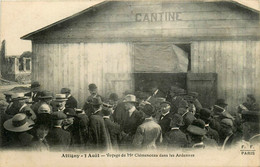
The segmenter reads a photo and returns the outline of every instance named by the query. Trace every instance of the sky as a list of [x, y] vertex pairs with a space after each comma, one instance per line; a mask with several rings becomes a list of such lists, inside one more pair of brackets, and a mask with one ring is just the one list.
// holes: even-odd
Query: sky
[[[31, 41], [25, 40], [21, 40], [20, 37], [60, 20], [67, 17], [79, 12], [93, 5], [101, 2], [101, 0], [83, 0], [79, 1], [67, 0], [30, 0], [0, 0], [0, 41], [6, 39], [6, 51], [7, 55], [21, 55], [25, 51], [31, 51]], [[246, 4], [250, 6], [259, 8], [259, 0], [233, 0], [235, 1]], [[207, 0], [212, 1], [214, 0]]]
[[37, 1], [27, 1], [23, 0], [17, 1], [0, 1], [0, 40], [6, 40], [6, 50], [7, 56], [16, 55], [21, 55], [25, 51], [31, 51], [31, 41], [27, 40], [22, 40], [19, 38], [31, 32], [53, 23], [67, 17], [79, 12], [91, 6], [102, 1], [99, 0], [71, 1], [49, 1], [45, 0]]

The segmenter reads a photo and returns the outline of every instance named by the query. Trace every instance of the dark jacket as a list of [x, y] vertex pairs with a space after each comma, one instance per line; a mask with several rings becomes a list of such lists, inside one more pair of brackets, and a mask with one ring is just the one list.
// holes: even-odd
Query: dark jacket
[[32, 94], [34, 92], [29, 92], [24, 95], [31, 98], [32, 98], [32, 102], [34, 103], [39, 101], [39, 97], [41, 96], [41, 92], [38, 92], [34, 93], [33, 97]]
[[107, 129], [109, 133], [113, 149], [117, 149], [118, 147], [118, 142], [120, 138], [120, 134], [121, 130], [120, 129], [120, 125], [115, 123], [110, 119], [108, 118], [104, 118], [104, 121]]
[[112, 116], [114, 121], [119, 124], [122, 125], [125, 117], [126, 111], [125, 106], [123, 102], [119, 103], [118, 104], [116, 107]]
[[161, 127], [162, 131], [162, 135], [164, 136], [166, 132], [167, 134], [168, 130], [169, 132], [171, 128], [170, 125], [172, 114], [171, 112], [166, 115], [165, 116], [161, 115], [159, 119], [158, 123]]
[[90, 118], [89, 135], [89, 141], [92, 149], [102, 149], [106, 150], [107, 149], [111, 149], [111, 142], [108, 130], [106, 128], [105, 123], [102, 117], [97, 113], [98, 114], [91, 115]]
[[71, 95], [66, 102], [65, 108], [66, 107], [67, 108], [73, 108], [71, 109], [77, 108], [77, 100]]
[[165, 134], [163, 141], [163, 145], [168, 149], [175, 148], [183, 148], [188, 146], [188, 141], [185, 133], [184, 133], [179, 129], [173, 129], [171, 130]]
[[206, 135], [209, 139], [212, 139], [216, 141], [216, 143], [219, 143], [219, 135], [217, 131], [213, 129], [209, 126], [206, 126], [205, 128], [207, 132]]
[[58, 127], [53, 127], [49, 132], [46, 138], [47, 142], [48, 141], [50, 148], [50, 149], [57, 150], [55, 149], [59, 150], [68, 149], [69, 145], [70, 147], [71, 140], [71, 136], [69, 132]]

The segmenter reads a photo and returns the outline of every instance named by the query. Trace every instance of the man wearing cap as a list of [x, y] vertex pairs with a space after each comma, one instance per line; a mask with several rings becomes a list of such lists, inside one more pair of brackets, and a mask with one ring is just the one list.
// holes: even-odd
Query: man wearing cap
[[104, 150], [111, 149], [112, 146], [110, 137], [103, 118], [100, 113], [102, 109], [101, 104], [102, 106], [102, 101], [100, 97], [94, 97], [92, 100], [91, 104], [93, 107], [93, 111], [90, 116], [89, 135], [90, 148], [93, 149], [99, 149]]
[[38, 96], [39, 101], [33, 104], [31, 107], [34, 112], [37, 113], [39, 108], [40, 108], [40, 106], [44, 104], [49, 105], [51, 111], [52, 113], [52, 108], [51, 104], [53, 97], [53, 96], [52, 92], [48, 91], [43, 91], [39, 93], [39, 98]]
[[104, 100], [98, 93], [98, 89], [96, 85], [93, 83], [88, 85], [89, 89], [90, 96], [88, 96], [86, 101], [83, 107], [83, 110], [87, 112], [87, 116], [89, 112], [90, 113], [94, 112], [93, 111], [93, 108], [91, 104], [91, 103], [93, 99], [93, 98], [98, 97], [96, 98], [101, 98], [102, 102]]
[[146, 104], [143, 108], [142, 110], [144, 113], [145, 120], [144, 120], [142, 124], [138, 127], [134, 136], [133, 142], [133, 146], [136, 148], [143, 149], [155, 149], [159, 145], [162, 143], [162, 131], [160, 125], [159, 125], [153, 120], [153, 116], [155, 113], [154, 107], [150, 104]]
[[171, 103], [166, 101], [164, 101], [160, 103], [161, 109], [161, 114], [159, 118], [158, 124], [161, 126], [163, 138], [165, 134], [165, 133], [169, 132], [171, 128], [170, 129], [170, 125], [172, 114], [171, 110], [170, 112], [171, 108]]
[[203, 121], [199, 119], [195, 120], [194, 120], [191, 125], [189, 125], [187, 129], [189, 142], [190, 143], [190, 147], [193, 148], [205, 148], [205, 144], [203, 142], [204, 135], [206, 134], [206, 130], [204, 129], [205, 125], [204, 121]]
[[3, 143], [3, 147], [19, 149], [22, 148], [28, 148], [32, 142], [33, 136], [29, 133], [27, 132], [33, 128], [33, 126], [34, 122], [30, 119], [28, 119], [26, 115], [23, 113], [19, 113], [15, 115], [10, 119], [6, 120], [3, 125], [6, 131], [5, 136], [8, 140], [6, 140], [6, 143]]
[[76, 99], [71, 95], [71, 90], [68, 88], [62, 88], [61, 90], [61, 94], [65, 94], [67, 99], [68, 99], [65, 106], [67, 108], [73, 108], [71, 109], [77, 108], [77, 103], [78, 103]]
[[132, 144], [134, 135], [138, 126], [143, 122], [143, 114], [142, 112], [137, 110], [135, 106], [138, 102], [136, 100], [136, 96], [130, 94], [125, 96], [124, 101], [123, 101], [125, 105], [126, 113], [125, 112], [124, 117], [121, 127], [123, 132], [122, 133], [123, 137], [121, 143], [124, 148], [124, 146], [128, 147]]
[[29, 97], [30, 99], [31, 97], [32, 103], [38, 102], [40, 100], [38, 99], [41, 87], [40, 83], [37, 81], [35, 81], [31, 83], [31, 92], [25, 94], [25, 96]]
[[107, 129], [110, 136], [111, 141], [113, 149], [113, 150], [117, 150], [119, 146], [118, 147], [118, 143], [120, 138], [120, 131], [121, 133], [120, 125], [112, 121], [110, 117], [113, 111], [111, 110], [113, 110], [113, 106], [109, 104], [105, 103], [103, 103], [102, 108], [102, 113], [105, 124]]
[[170, 131], [166, 133], [163, 140], [163, 144], [167, 149], [178, 148], [184, 148], [188, 146], [188, 142], [187, 139], [186, 134], [181, 131], [180, 128], [180, 127], [184, 125], [183, 119], [181, 115], [179, 114], [174, 114], [171, 119], [170, 125], [171, 129]]
[[55, 97], [53, 105], [53, 112], [65, 112], [63, 111], [67, 108], [65, 107], [67, 99], [65, 94], [56, 94]]
[[233, 121], [231, 119], [225, 118], [223, 119], [222, 119], [220, 123], [221, 127], [219, 135], [220, 135], [220, 139], [221, 149], [224, 150], [227, 148], [231, 148], [229, 147], [231, 146], [237, 142], [238, 142], [239, 138], [239, 137], [234, 134], [233, 131]]
[[63, 121], [68, 117], [62, 112], [56, 112], [52, 114], [53, 125], [52, 129], [50, 129], [48, 134], [46, 138], [49, 144], [51, 150], [55, 150], [53, 151], [60, 150], [67, 150], [69, 147], [71, 143], [71, 136], [69, 132], [65, 130], [62, 129], [62, 127]]
[[219, 143], [219, 135], [217, 131], [211, 128], [210, 124], [211, 118], [211, 112], [210, 110], [206, 108], [202, 108], [200, 111], [199, 118], [205, 122], [205, 128], [207, 132], [206, 135], [208, 138], [213, 139], [218, 143]]
[[18, 113], [25, 113], [29, 119], [35, 120], [36, 119], [36, 115], [32, 109], [26, 104], [26, 100], [29, 98], [23, 95], [25, 94], [21, 93], [14, 93], [12, 96], [12, 102], [13, 102], [12, 106], [8, 109], [6, 110], [6, 114], [9, 115], [13, 116], [14, 115]]

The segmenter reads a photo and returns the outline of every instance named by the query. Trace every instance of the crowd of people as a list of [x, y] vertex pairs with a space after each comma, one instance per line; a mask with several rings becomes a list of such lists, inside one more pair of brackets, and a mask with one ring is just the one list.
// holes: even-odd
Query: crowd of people
[[254, 96], [249, 94], [246, 101], [238, 106], [235, 114], [231, 114], [227, 109], [228, 104], [222, 99], [217, 99], [215, 103], [212, 107], [208, 108], [203, 107], [198, 99], [199, 94], [195, 92], [188, 92], [177, 86], [172, 86], [166, 96], [160, 97], [160, 89], [151, 89], [150, 95], [139, 91], [134, 93], [126, 92], [124, 97], [121, 100], [116, 93], [111, 93], [109, 97], [103, 97], [98, 94], [98, 87], [94, 84], [89, 84], [89, 90], [90, 94], [82, 108], [78, 108], [77, 100], [73, 97], [69, 88], [62, 88], [59, 94], [53, 95], [51, 91], [41, 90], [40, 82], [32, 82], [30, 93], [5, 92], [5, 95], [7, 104], [1, 116], [1, 149], [57, 150], [71, 150], [75, 149], [84, 150], [110, 150], [141, 149], [145, 150], [150, 149], [165, 149], [169, 150], [180, 149], [197, 149], [214, 148], [224, 150], [242, 141], [250, 144], [255, 143], [259, 143], [260, 138], [259, 125], [259, 107]]

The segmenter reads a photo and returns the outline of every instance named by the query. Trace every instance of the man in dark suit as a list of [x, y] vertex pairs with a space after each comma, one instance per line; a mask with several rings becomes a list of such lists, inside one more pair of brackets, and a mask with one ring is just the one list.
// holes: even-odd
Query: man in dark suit
[[206, 108], [202, 108], [200, 111], [199, 118], [203, 120], [205, 123], [205, 128], [207, 132], [206, 135], [208, 138], [213, 139], [218, 143], [219, 143], [219, 135], [217, 131], [211, 128], [209, 124], [211, 119], [211, 112], [210, 110]]
[[90, 148], [93, 149], [99, 149], [106, 150], [111, 149], [112, 146], [110, 138], [109, 133], [105, 125], [104, 119], [102, 117], [100, 111], [101, 113], [102, 107], [101, 108], [102, 103], [101, 98], [93, 98], [91, 104], [93, 106], [94, 112], [92, 112], [90, 116], [89, 135]]
[[123, 101], [125, 105], [126, 113], [124, 114], [124, 118], [122, 123], [122, 127], [121, 127], [123, 132], [122, 133], [123, 137], [121, 143], [122, 147], [128, 148], [126, 147], [128, 147], [132, 144], [134, 136], [135, 133], [137, 128], [143, 121], [143, 114], [142, 112], [137, 110], [135, 106], [136, 102], [137, 104], [136, 97], [133, 95], [130, 94], [125, 96], [124, 101]]
[[89, 89], [90, 96], [88, 96], [86, 102], [84, 104], [82, 109], [85, 111], [88, 116], [92, 115], [90, 114], [94, 112], [93, 106], [91, 104], [93, 100], [93, 98], [100, 98], [102, 102], [104, 100], [101, 95], [98, 94], [98, 90], [97, 86], [93, 83], [88, 85]]
[[162, 130], [162, 134], [164, 138], [165, 133], [169, 132], [171, 128], [170, 125], [172, 114], [170, 111], [171, 109], [171, 104], [169, 102], [165, 101], [163, 101], [163, 103], [162, 101], [160, 105], [161, 107], [161, 113], [158, 123], [161, 126]]
[[120, 131], [121, 133], [120, 125], [112, 121], [110, 118], [113, 108], [113, 106], [105, 103], [103, 103], [102, 109], [102, 113], [105, 124], [110, 136], [111, 141], [113, 149], [113, 150], [117, 150], [118, 148], [118, 142], [120, 138]]
[[68, 108], [73, 108], [71, 109], [77, 108], [77, 101], [71, 94], [71, 90], [68, 88], [62, 88], [61, 90], [61, 94], [66, 94], [66, 97], [67, 99], [65, 107]]
[[50, 108], [52, 113], [52, 108], [51, 104], [53, 97], [53, 96], [52, 92], [48, 91], [42, 91], [41, 93], [40, 91], [40, 96], [37, 98], [40, 100], [32, 105], [31, 106], [32, 110], [37, 114], [38, 113], [38, 109], [44, 104], [47, 104]]
[[41, 88], [41, 86], [39, 82], [37, 81], [35, 81], [31, 83], [31, 92], [25, 94], [25, 96], [29, 97], [30, 98], [32, 102], [30, 103], [34, 104], [34, 103], [39, 101], [38, 97], [40, 96]]
[[185, 133], [183, 133], [180, 129], [180, 127], [184, 125], [183, 119], [181, 115], [177, 114], [174, 114], [171, 120], [171, 121], [170, 125], [171, 129], [170, 131], [166, 133], [163, 141], [163, 145], [168, 149], [177, 148], [182, 148], [187, 147], [188, 143], [188, 141]]
[[12, 96], [12, 101], [13, 103], [11, 107], [7, 109], [5, 113], [8, 115], [12, 116], [18, 113], [22, 113], [26, 114], [29, 119], [34, 120], [36, 119], [36, 115], [32, 109], [26, 104], [26, 102], [28, 99], [29, 98], [23, 95], [25, 94], [21, 93], [14, 93]]
[[68, 117], [62, 112], [56, 112], [52, 114], [53, 123], [53, 127], [50, 130], [46, 138], [49, 144], [50, 148], [50, 149], [55, 150], [67, 150], [69, 147], [71, 143], [71, 136], [69, 132], [67, 131], [62, 129], [62, 125], [63, 121]]

